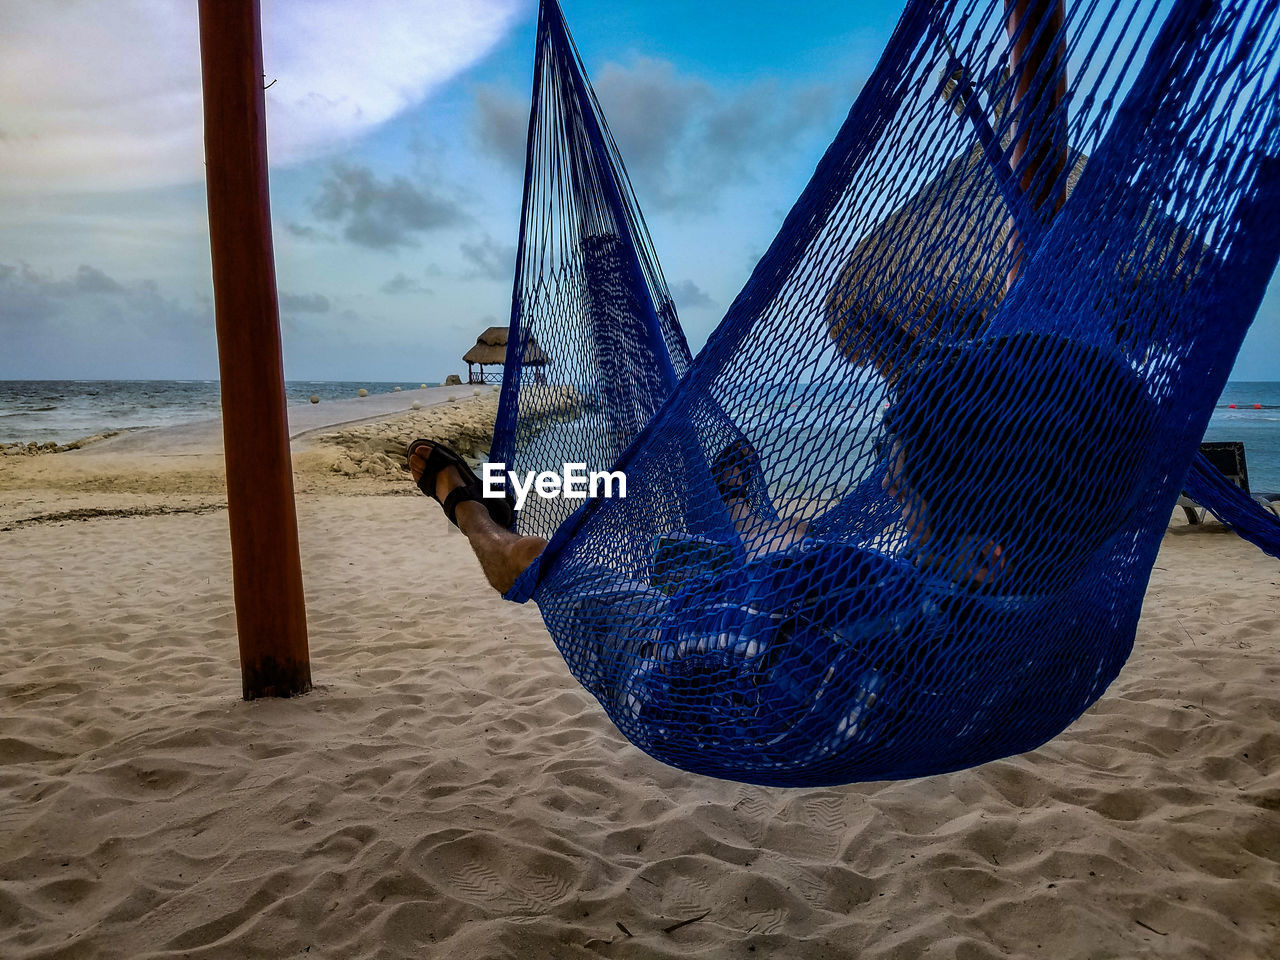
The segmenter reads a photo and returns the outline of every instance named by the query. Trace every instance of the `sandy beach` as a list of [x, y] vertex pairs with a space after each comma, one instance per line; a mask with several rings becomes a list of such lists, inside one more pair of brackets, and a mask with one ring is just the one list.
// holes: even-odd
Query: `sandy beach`
[[134, 433], [65, 453], [0, 457], [0, 958], [280, 957], [625, 958], [1185, 958], [1257, 960], [1280, 957], [1280, 564], [1214, 523], [1192, 528], [1173, 517], [1151, 580], [1134, 654], [1106, 696], [1065, 733], [1038, 751], [937, 778], [808, 790], [768, 789], [694, 777], [659, 764], [625, 742], [562, 664], [533, 606], [506, 605], [487, 586], [463, 539], [410, 484], [397, 448], [416, 435], [436, 435], [483, 455], [497, 395], [455, 388], [393, 410], [320, 404], [292, 431], [315, 692], [292, 701], [241, 701], [218, 431], [205, 427]]

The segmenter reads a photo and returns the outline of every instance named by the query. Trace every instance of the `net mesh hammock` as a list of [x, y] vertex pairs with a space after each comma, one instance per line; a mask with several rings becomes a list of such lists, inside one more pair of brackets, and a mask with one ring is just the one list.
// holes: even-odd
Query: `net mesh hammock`
[[692, 359], [623, 165], [555, 0], [543, 0], [539, 20], [524, 200], [506, 367], [492, 459], [521, 474], [577, 464], [626, 473], [626, 496], [527, 500], [516, 529], [551, 541], [507, 597], [535, 601], [569, 666], [630, 741], [660, 760], [702, 774], [763, 784], [816, 785], [941, 773], [1033, 748], [1060, 732], [1103, 692], [1129, 655], [1148, 574], [1189, 464], [1280, 251], [1277, 3], [1238, 0], [1030, 5], [1024, 14], [996, 2], [910, 2], [874, 72], [773, 243], [703, 350]]

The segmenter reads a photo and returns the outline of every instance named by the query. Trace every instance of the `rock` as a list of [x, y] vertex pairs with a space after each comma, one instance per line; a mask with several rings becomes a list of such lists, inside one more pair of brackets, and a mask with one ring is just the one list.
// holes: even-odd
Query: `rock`
[[320, 402], [320, 398], [316, 395], [312, 394], [309, 399], [311, 404], [317, 404]]
[[448, 386], [462, 386], [462, 381], [459, 375], [455, 374], [451, 374], [446, 377], [443, 385]]

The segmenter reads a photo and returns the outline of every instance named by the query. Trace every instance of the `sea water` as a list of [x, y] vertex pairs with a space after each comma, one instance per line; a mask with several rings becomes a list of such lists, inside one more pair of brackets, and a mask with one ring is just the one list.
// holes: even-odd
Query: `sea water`
[[1207, 441], [1242, 441], [1245, 445], [1246, 461], [1250, 488], [1257, 493], [1280, 493], [1280, 382], [1259, 382], [1233, 381], [1228, 383], [1214, 411], [1204, 437]]
[[[824, 472], [857, 471], [857, 464], [836, 461], [829, 445], [821, 440], [829, 428], [832, 407], [848, 412], [850, 429], [863, 432], [876, 426], [861, 420], [867, 408], [866, 390], [855, 384], [825, 384], [801, 383], [759, 386], [734, 397], [731, 408], [751, 422], [766, 423], [785, 411], [786, 419], [783, 436], [774, 436], [771, 442], [776, 455], [787, 461], [820, 455]], [[1244, 441], [1251, 490], [1258, 492], [1280, 492], [1280, 382], [1229, 381], [1213, 411], [1203, 439], [1213, 441]], [[578, 453], [573, 449], [574, 435], [580, 432], [583, 424], [578, 421], [548, 425], [527, 443], [522, 462], [544, 466]], [[599, 420], [597, 432], [604, 432], [603, 414], [588, 403], [585, 418]], [[787, 492], [775, 490], [775, 495], [785, 496]]]
[[[114, 380], [92, 381], [30, 381], [0, 380], [0, 443], [63, 443], [105, 432], [146, 427], [174, 426], [217, 417], [221, 414], [219, 381], [134, 381]], [[291, 404], [307, 403], [313, 394], [323, 400], [356, 398], [359, 389], [366, 389], [370, 395], [393, 392], [395, 388], [416, 389], [421, 383], [369, 381], [290, 381], [286, 383], [286, 399]]]
[[[1226, 386], [1212, 414], [1203, 439], [1210, 441], [1241, 441], [1245, 444], [1246, 462], [1251, 490], [1260, 493], [1280, 493], [1280, 382], [1231, 381]], [[798, 451], [814, 448], [814, 422], [824, 426], [830, 422], [829, 406], [835, 404], [847, 408], [851, 417], [860, 416], [865, 409], [865, 398], [855, 396], [855, 388], [849, 386], [800, 384], [760, 392], [751, 402], [759, 409], [763, 421], [771, 411], [788, 409], [791, 437], [784, 447]]]
[[[64, 443], [103, 432], [133, 428], [180, 425], [220, 415], [219, 381], [0, 381], [0, 443]], [[1280, 492], [1280, 382], [1229, 381], [1212, 414], [1204, 439], [1244, 441], [1251, 487], [1258, 492]], [[306, 403], [313, 394], [325, 400], [354, 398], [360, 388], [376, 394], [419, 387], [417, 383], [378, 381], [288, 381], [285, 394], [290, 404]], [[813, 413], [825, 421], [826, 413], [815, 408], [834, 403], [851, 403], [838, 390], [816, 393], [812, 385], [795, 385], [759, 396], [759, 404], [813, 406]], [[808, 422], [803, 415], [796, 423]]]

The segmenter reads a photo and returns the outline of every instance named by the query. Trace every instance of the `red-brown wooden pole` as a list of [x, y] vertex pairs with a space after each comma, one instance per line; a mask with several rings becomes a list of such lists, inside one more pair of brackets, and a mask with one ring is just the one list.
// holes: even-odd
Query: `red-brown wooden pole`
[[[1067, 163], [1066, 74], [1062, 68], [1066, 57], [1066, 39], [1062, 30], [1065, 19], [1065, 0], [1005, 0], [1006, 29], [1011, 41], [1008, 60], [1014, 88], [1012, 102], [1016, 117], [1022, 117], [1017, 107], [1028, 100], [1027, 119], [1015, 123], [1011, 162], [1014, 168], [1023, 167], [1020, 184], [1036, 211], [1051, 203], [1050, 215], [1058, 213], [1066, 201], [1066, 184], [1061, 175]], [[1022, 268], [1022, 245], [1014, 234], [1010, 242], [1013, 261], [1005, 287], [1011, 286]]]
[[204, 103], [206, 173], [235, 601], [244, 698], [294, 696], [310, 690], [311, 679], [287, 422], [269, 203], [259, 1], [255, 0], [199, 0], [199, 14]]

